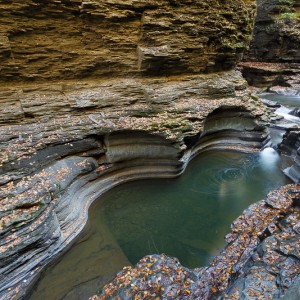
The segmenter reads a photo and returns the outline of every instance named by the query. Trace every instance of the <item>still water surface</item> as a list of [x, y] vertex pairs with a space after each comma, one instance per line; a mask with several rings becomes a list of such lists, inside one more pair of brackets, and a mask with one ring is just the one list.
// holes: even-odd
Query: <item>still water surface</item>
[[271, 190], [290, 182], [280, 171], [280, 160], [276, 152], [269, 148], [261, 153], [251, 154], [240, 153], [231, 151], [218, 151], [203, 153], [192, 161], [183, 175], [177, 179], [147, 180], [133, 182], [121, 185], [108, 192], [92, 205], [89, 211], [89, 224], [84, 237], [65, 254], [57, 265], [47, 271], [30, 300], [86, 299], [91, 295], [117, 271], [125, 265], [134, 264], [145, 255], [156, 253], [165, 253], [170, 256], [176, 256], [184, 266], [192, 268], [207, 265], [211, 259], [224, 245], [224, 235], [229, 232], [231, 222], [250, 204], [261, 199]]

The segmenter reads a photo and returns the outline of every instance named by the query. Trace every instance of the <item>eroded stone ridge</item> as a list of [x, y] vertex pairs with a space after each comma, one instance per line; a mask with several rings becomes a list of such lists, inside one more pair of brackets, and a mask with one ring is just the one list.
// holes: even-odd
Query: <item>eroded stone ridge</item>
[[118, 0], [102, 1], [74, 0], [48, 1], [18, 0], [16, 1], [1, 1], [0, 8], [0, 81], [26, 81], [68, 79], [87, 77], [112, 76], [124, 77], [150, 75], [188, 74], [229, 69], [235, 65], [251, 35], [255, 10], [255, 0], [227, 0], [222, 1], [208, 0], [204, 1], [178, 0]]
[[90, 300], [121, 299], [213, 299], [220, 297], [224, 299], [276, 299], [288, 292], [290, 299], [297, 299], [297, 291], [292, 290], [293, 283], [299, 284], [300, 257], [299, 230], [300, 212], [299, 208], [300, 185], [288, 185], [269, 193], [265, 200], [256, 203], [247, 208], [240, 217], [232, 223], [232, 232], [225, 237], [229, 245], [213, 260], [209, 267], [200, 269], [190, 270], [181, 266], [176, 258], [170, 258], [163, 255], [151, 255], [144, 258], [134, 267], [126, 267], [108, 284], [102, 290], [101, 294], [93, 296]]

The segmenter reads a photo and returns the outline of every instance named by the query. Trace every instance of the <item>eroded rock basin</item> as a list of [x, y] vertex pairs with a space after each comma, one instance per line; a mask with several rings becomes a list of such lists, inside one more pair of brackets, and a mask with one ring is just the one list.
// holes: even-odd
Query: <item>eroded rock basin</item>
[[245, 154], [234, 151], [216, 151], [203, 153], [191, 162], [182, 176], [176, 179], [152, 180], [137, 181], [121, 185], [108, 192], [92, 205], [89, 211], [89, 223], [85, 233], [81, 238], [61, 260], [57, 265], [47, 271], [44, 277], [40, 282], [30, 299], [86, 299], [93, 294], [120, 269], [125, 265], [134, 264], [145, 255], [156, 253], [164, 253], [170, 256], [178, 257], [182, 265], [191, 268], [208, 265], [212, 257], [217, 254], [225, 246], [224, 235], [229, 232], [230, 223], [250, 204], [261, 199], [271, 190], [290, 182], [280, 171], [281, 162], [276, 152], [268, 149], [260, 153]]

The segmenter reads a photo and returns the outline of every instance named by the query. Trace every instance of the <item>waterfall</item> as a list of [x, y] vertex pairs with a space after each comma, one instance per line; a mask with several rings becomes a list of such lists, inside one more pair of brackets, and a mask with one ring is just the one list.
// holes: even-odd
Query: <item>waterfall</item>
[[259, 158], [260, 164], [262, 167], [264, 169], [268, 171], [269, 171], [276, 168], [277, 164], [280, 159], [280, 157], [277, 151], [270, 147], [267, 147], [260, 153], [260, 157]]

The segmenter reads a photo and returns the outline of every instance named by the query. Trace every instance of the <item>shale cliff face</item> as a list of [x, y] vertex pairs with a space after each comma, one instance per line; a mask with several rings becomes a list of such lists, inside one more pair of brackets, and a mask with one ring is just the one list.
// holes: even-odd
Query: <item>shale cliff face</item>
[[267, 88], [278, 85], [293, 88], [295, 93], [299, 92], [300, 76], [299, 70], [300, 66], [300, 0], [257, 0], [257, 13], [254, 30], [254, 34], [249, 49], [244, 58], [245, 63], [241, 64], [243, 70], [243, 74], [250, 85]]
[[74, 78], [108, 76], [134, 76], [193, 73], [230, 69], [234, 66], [251, 34], [253, 17], [255, 8], [254, 1], [238, 1], [228, 0], [220, 2], [212, 0], [200, 1], [155, 0], [145, 1], [123, 0], [101, 1], [73, 0], [51, 1], [27, 1], [2, 1], [0, 8], [1, 29], [0, 42], [1, 81], [24, 81]]
[[172, 177], [180, 174], [191, 157], [201, 151], [215, 147], [258, 149], [269, 141], [263, 126], [267, 113], [257, 100], [251, 98], [245, 90], [246, 85], [239, 72], [227, 71], [235, 66], [251, 34], [255, 7], [254, 0], [196, 1], [184, 0], [136, 1], [132, 0], [120, 1], [30, 1], [2, 1], [0, 5], [0, 87], [0, 125], [0, 186], [1, 215], [0, 230], [0, 299], [22, 298], [45, 265], [67, 248], [86, 223], [88, 206], [104, 191], [124, 181], [150, 177]]
[[254, 38], [251, 43], [249, 54], [254, 59], [257, 61], [284, 62], [300, 62], [300, 49], [299, 45], [300, 39], [300, 0], [257, 0], [257, 14], [254, 31]]

